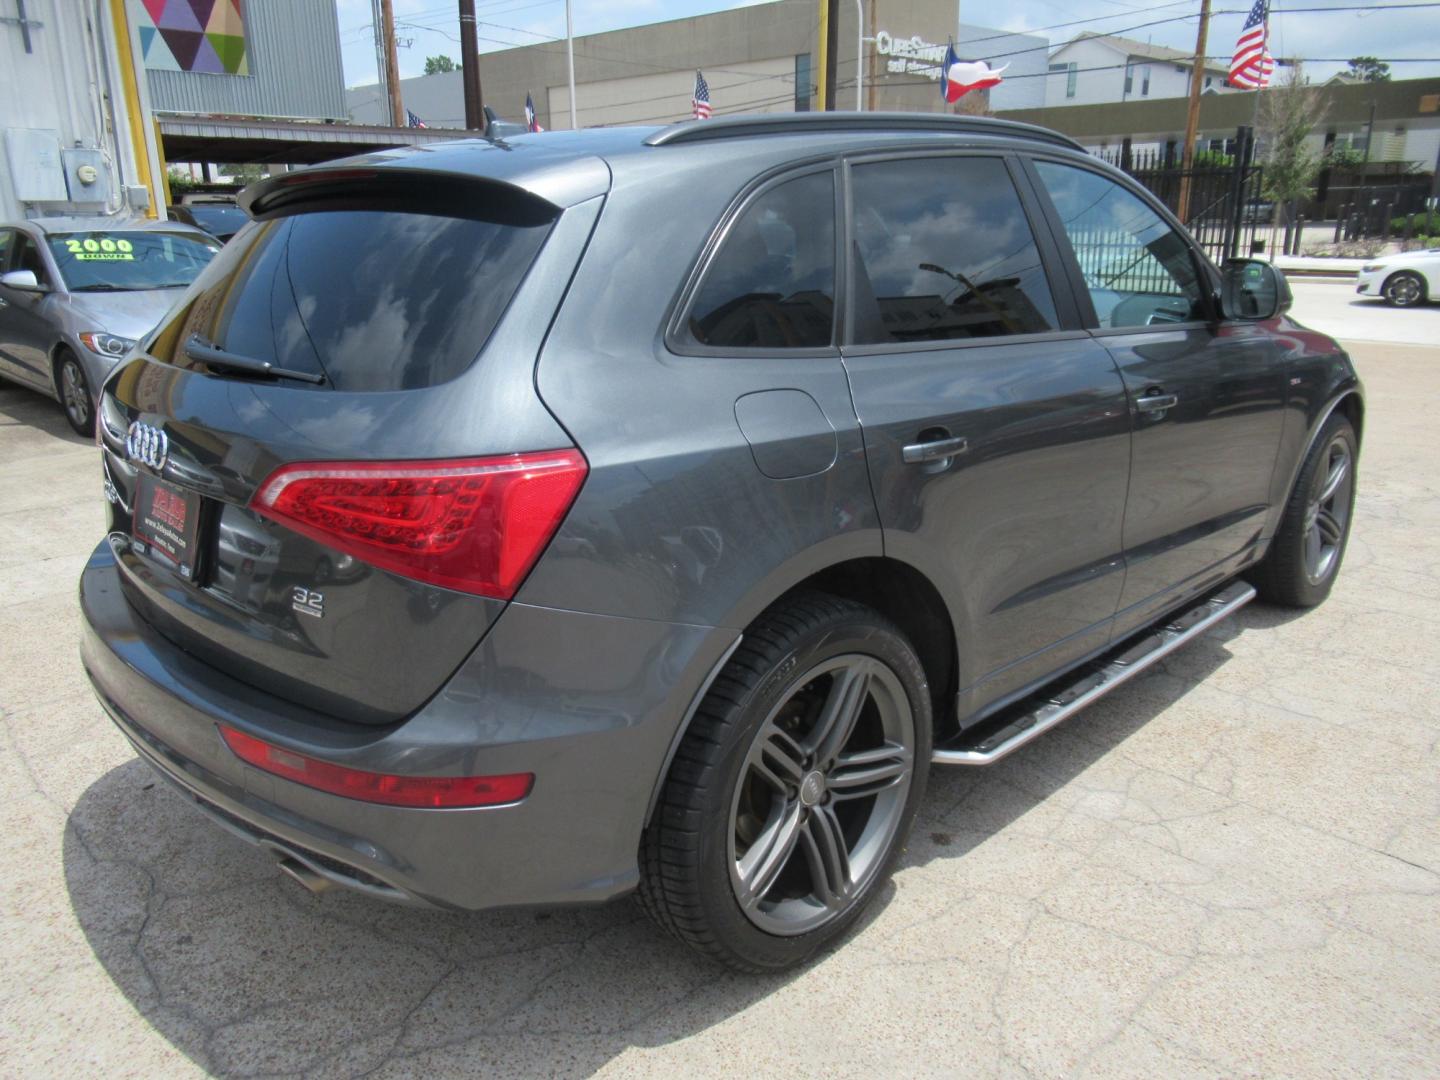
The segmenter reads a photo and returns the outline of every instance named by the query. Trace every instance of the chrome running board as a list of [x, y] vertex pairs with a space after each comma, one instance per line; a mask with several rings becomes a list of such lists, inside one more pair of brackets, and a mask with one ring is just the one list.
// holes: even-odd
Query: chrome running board
[[962, 733], [950, 743], [936, 748], [931, 758], [934, 764], [965, 766], [991, 765], [1041, 735], [1132, 678], [1238, 610], [1257, 595], [1253, 587], [1242, 581], [1235, 581], [1192, 608], [1122, 645], [1122, 651], [1101, 662], [1062, 690], [1021, 706], [1020, 714], [981, 723], [976, 731]]

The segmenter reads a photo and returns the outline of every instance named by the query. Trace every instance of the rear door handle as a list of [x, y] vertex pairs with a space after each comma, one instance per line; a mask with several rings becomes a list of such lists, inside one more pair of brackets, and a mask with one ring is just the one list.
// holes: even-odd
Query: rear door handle
[[1136, 398], [1136, 406], [1139, 411], [1146, 412], [1162, 412], [1174, 407], [1178, 404], [1178, 395], [1171, 393], [1154, 393]]
[[946, 459], [965, 452], [968, 448], [968, 440], [964, 437], [952, 437], [907, 445], [902, 448], [902, 460], [908, 464], [921, 464]]

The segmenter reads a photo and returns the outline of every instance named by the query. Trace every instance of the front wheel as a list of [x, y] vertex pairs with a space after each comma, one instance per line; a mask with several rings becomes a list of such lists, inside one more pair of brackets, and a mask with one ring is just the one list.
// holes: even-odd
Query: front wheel
[[1425, 283], [1417, 274], [1407, 271], [1397, 273], [1388, 278], [1382, 287], [1382, 295], [1392, 306], [1407, 307], [1423, 302], [1426, 297]]
[[679, 748], [642, 847], [641, 903], [660, 924], [695, 950], [739, 970], [771, 971], [799, 964], [848, 931], [887, 878], [903, 846], [924, 789], [932, 739], [929, 688], [915, 652], [899, 629], [868, 607], [813, 592], [783, 602], [758, 618], [700, 706]]
[[61, 402], [68, 422], [76, 433], [87, 438], [93, 435], [95, 420], [94, 400], [91, 394], [88, 379], [78, 358], [68, 350], [62, 350], [57, 359], [56, 373]]
[[1354, 429], [1346, 417], [1332, 413], [1305, 459], [1268, 554], [1251, 576], [1262, 600], [1293, 607], [1312, 607], [1322, 602], [1329, 594], [1340, 569], [1351, 528], [1357, 481], [1357, 443]]

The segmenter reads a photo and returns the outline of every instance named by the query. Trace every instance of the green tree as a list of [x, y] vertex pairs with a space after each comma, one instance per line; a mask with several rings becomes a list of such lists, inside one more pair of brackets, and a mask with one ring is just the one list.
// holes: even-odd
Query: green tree
[[1325, 161], [1310, 145], [1310, 136], [1324, 117], [1326, 105], [1319, 91], [1304, 78], [1301, 64], [1296, 63], [1284, 81], [1262, 92], [1259, 111], [1258, 135], [1267, 148], [1264, 163], [1262, 194], [1275, 203], [1275, 217], [1271, 227], [1278, 226], [1281, 211], [1313, 193], [1315, 180]]
[[1372, 56], [1358, 56], [1348, 61], [1350, 75], [1364, 82], [1376, 82], [1389, 81], [1391, 77], [1389, 65]]
[[451, 72], [457, 69], [454, 61], [446, 55], [428, 56], [425, 62], [424, 74], [428, 75]]
[[231, 165], [221, 165], [218, 169], [218, 175], [233, 179], [237, 186], [244, 186], [258, 181], [266, 177], [267, 173], [264, 167], [258, 164], [247, 163]]
[[167, 170], [168, 184], [172, 197], [177, 198], [182, 194], [190, 191], [196, 186], [196, 182], [188, 171], [175, 166], [170, 166]]

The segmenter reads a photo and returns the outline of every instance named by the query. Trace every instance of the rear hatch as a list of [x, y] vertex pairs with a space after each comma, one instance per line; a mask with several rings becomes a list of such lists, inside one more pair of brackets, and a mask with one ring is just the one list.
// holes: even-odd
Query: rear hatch
[[553, 533], [584, 477], [585, 463], [533, 391], [534, 357], [583, 244], [561, 209], [510, 184], [406, 170], [335, 170], [272, 182], [251, 205], [257, 219], [231, 242], [106, 388], [99, 413], [111, 508], [110, 534], [126, 596], [145, 619], [181, 649], [259, 690], [353, 722], [388, 723], [410, 714], [434, 693], [484, 635]]

